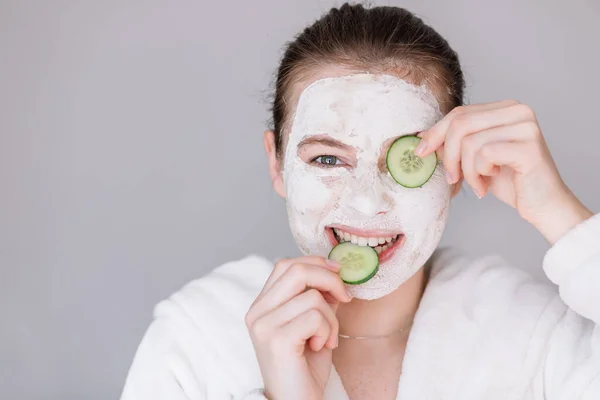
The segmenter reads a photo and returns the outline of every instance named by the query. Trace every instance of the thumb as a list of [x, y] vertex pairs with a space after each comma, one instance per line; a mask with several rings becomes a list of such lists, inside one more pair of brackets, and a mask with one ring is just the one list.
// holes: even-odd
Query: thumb
[[329, 303], [330, 306], [334, 313], [336, 313], [340, 303], [340, 302], [336, 300], [332, 303]]

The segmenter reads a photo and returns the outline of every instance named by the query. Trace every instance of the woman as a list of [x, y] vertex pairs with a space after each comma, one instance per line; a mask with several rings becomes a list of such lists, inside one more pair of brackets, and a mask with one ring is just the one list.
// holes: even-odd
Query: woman
[[[154, 320], [138, 350], [121, 398], [126, 399], [417, 399], [600, 399], [600, 282], [600, 219], [583, 206], [561, 180], [531, 108], [511, 100], [462, 107], [464, 80], [456, 54], [436, 32], [406, 10], [390, 7], [365, 8], [346, 4], [322, 17], [288, 45], [278, 72], [273, 107], [274, 128], [264, 136], [273, 188], [285, 199], [292, 233], [305, 256], [272, 263], [256, 255], [221, 266], [157, 306]], [[542, 283], [493, 256], [471, 261], [449, 250], [436, 250], [446, 221], [449, 203], [464, 179], [480, 198], [490, 193], [516, 209], [520, 216], [537, 228], [552, 246], [545, 257], [543, 269], [558, 288]], [[395, 183], [386, 164], [386, 153], [397, 138], [418, 133], [421, 139], [413, 162], [436, 152], [440, 162], [430, 179], [420, 187], [411, 189]], [[335, 244], [347, 241], [376, 249], [381, 263], [377, 275], [363, 284], [347, 285], [339, 277], [339, 264], [325, 258]]]

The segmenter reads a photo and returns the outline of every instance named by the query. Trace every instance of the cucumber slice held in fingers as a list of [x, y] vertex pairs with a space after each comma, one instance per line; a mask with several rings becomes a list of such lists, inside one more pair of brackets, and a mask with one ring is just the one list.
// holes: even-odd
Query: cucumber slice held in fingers
[[408, 188], [415, 188], [423, 186], [432, 176], [437, 166], [437, 156], [435, 152], [423, 158], [418, 157], [414, 152], [421, 139], [415, 135], [408, 135], [396, 139], [389, 148], [386, 159], [387, 167], [391, 175], [396, 182], [401, 185]]
[[339, 275], [344, 282], [348, 284], [359, 284], [364, 283], [371, 279], [377, 273], [379, 265], [379, 257], [375, 249], [369, 246], [361, 246], [348, 242], [342, 242], [334, 247], [329, 254], [328, 258], [338, 262], [341, 264]]

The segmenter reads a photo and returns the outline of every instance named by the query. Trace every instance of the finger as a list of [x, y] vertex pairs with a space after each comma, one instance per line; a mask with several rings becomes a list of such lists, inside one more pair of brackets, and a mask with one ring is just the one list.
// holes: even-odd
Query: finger
[[444, 146], [440, 146], [436, 151], [438, 162], [438, 168], [442, 167], [441, 168], [442, 173], [443, 172], [446, 179], [448, 183], [451, 183], [453, 180], [452, 176], [449, 173], [444, 166], [443, 163], [445, 156]]
[[[320, 256], [304, 256], [300, 257], [288, 259], [283, 259], [277, 262], [271, 274], [267, 280], [261, 291], [251, 306], [246, 316], [246, 321], [249, 326], [259, 317], [264, 314], [264, 310], [260, 310], [256, 306], [277, 280], [294, 264], [303, 262], [315, 265], [332, 271], [333, 272], [338, 273], [340, 268], [340, 263]], [[333, 304], [338, 301], [335, 297], [326, 292], [323, 292], [326, 301]]]
[[462, 152], [460, 161], [462, 170], [462, 174], [465, 180], [469, 185], [472, 189], [475, 194], [478, 198], [482, 198], [485, 194], [486, 185], [483, 179], [477, 172], [475, 169], [475, 154], [471, 147], [466, 145], [462, 147]]
[[[452, 155], [446, 150], [446, 146], [449, 146], [451, 142], [446, 142], [444, 147], [445, 151], [443, 163], [446, 169], [453, 168], [459, 172], [450, 173], [454, 179], [462, 174], [477, 196], [481, 198], [485, 195], [485, 180], [482, 179], [476, 161], [476, 157], [481, 148], [488, 143], [506, 141], [519, 141], [531, 139], [533, 136], [528, 129], [523, 129], [523, 122], [519, 124], [495, 127], [476, 133], [467, 136], [463, 138], [460, 144], [460, 153], [457, 157]], [[485, 173], [491, 172], [493, 168], [487, 168]], [[486, 165], [482, 167], [490, 167]]]
[[330, 293], [326, 292], [320, 292], [326, 302], [331, 306], [333, 306], [339, 304], [339, 301], [333, 296]]
[[497, 102], [478, 104], [473, 105], [456, 107], [433, 126], [429, 129], [419, 134], [422, 140], [415, 151], [415, 153], [421, 157], [424, 157], [429, 154], [438, 149], [444, 141], [447, 132], [453, 120], [460, 116], [480, 112], [508, 107], [518, 104], [518, 102], [514, 100], [505, 100]]
[[344, 284], [338, 274], [318, 266], [306, 264], [292, 264], [280, 277], [264, 295], [256, 301], [251, 311], [254, 319], [258, 318], [303, 292], [309, 288], [313, 288], [323, 292], [327, 292], [333, 296], [336, 300], [343, 302], [348, 302], [352, 299], [347, 292]]
[[273, 271], [266, 282], [261, 293], [266, 292], [279, 277], [291, 266], [296, 263], [302, 263], [320, 266], [331, 270], [335, 272], [339, 272], [339, 263], [332, 260], [327, 260], [326, 258], [319, 256], [303, 256], [301, 257], [287, 259], [283, 259], [276, 263]]
[[535, 145], [531, 142], [493, 142], [487, 144], [482, 147], [479, 153], [480, 157], [483, 158], [485, 163], [490, 163], [496, 166], [506, 166], [511, 168], [518, 173], [525, 173], [527, 168], [531, 162], [535, 162], [536, 155], [535, 152]]
[[[508, 107], [465, 114], [455, 117], [451, 122], [446, 133], [444, 145], [445, 161], [445, 166], [449, 174], [456, 179], [460, 171], [458, 167], [458, 162], [461, 152], [461, 143], [466, 136], [496, 127], [515, 125], [525, 121], [535, 121], [535, 116], [532, 110], [526, 105], [518, 104]], [[510, 140], [518, 140], [520, 135], [525, 139], [528, 131], [524, 132], [515, 131], [516, 137], [511, 136]], [[505, 131], [499, 130], [495, 132], [503, 132]], [[504, 138], [499, 138], [496, 140], [501, 140]]]
[[500, 167], [492, 163], [488, 158], [484, 157], [478, 152], [475, 157], [475, 171], [480, 175], [486, 177], [492, 177], [497, 176], [500, 172]]
[[[336, 316], [337, 309], [340, 303], [336, 302], [335, 304], [328, 304], [332, 314], [334, 318], [333, 320], [334, 324], [330, 323], [331, 333], [330, 337], [326, 343], [326, 346], [331, 349], [335, 349], [338, 345], [339, 331], [339, 321]], [[329, 322], [329, 317], [328, 320]]]
[[297, 355], [302, 355], [307, 341], [310, 339], [310, 346], [311, 350], [317, 352], [321, 350], [327, 341], [331, 333], [329, 324], [322, 313], [314, 308], [305, 312], [281, 328], [278, 333], [276, 341], [281, 342], [274, 345], [291, 346]]
[[482, 192], [481, 196], [485, 196], [487, 193], [491, 183], [491, 178], [488, 176], [483, 176], [481, 177], [482, 183]]
[[260, 325], [259, 331], [266, 332], [272, 331], [286, 324], [305, 312], [311, 309], [315, 309], [321, 312], [330, 326], [331, 334], [325, 344], [329, 348], [333, 349], [337, 343], [338, 327], [338, 321], [335, 315], [335, 311], [324, 299], [320, 292], [315, 289], [311, 289], [295, 297], [261, 318], [255, 323]]

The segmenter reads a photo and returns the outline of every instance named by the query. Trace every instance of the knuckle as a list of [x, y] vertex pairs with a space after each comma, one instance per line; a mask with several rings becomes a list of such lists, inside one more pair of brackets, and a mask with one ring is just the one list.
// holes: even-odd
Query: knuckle
[[290, 266], [289, 271], [294, 277], [299, 278], [305, 276], [307, 273], [307, 266], [304, 264], [299, 263], [295, 263]]
[[273, 274], [275, 271], [279, 271], [286, 268], [290, 263], [291, 259], [287, 259], [281, 259], [278, 261], [276, 263], [273, 270]]
[[245, 316], [245, 323], [246, 327], [250, 330], [253, 324], [254, 320], [253, 316], [252, 309], [248, 311]]
[[255, 339], [263, 341], [267, 339], [268, 335], [268, 330], [266, 324], [260, 319], [251, 324], [250, 328], [250, 332]]
[[527, 138], [533, 138], [537, 137], [540, 133], [539, 127], [536, 122], [532, 121], [527, 121], [523, 123], [523, 130]]
[[455, 117], [452, 120], [449, 125], [449, 132], [453, 132], [456, 133], [461, 132], [465, 125], [466, 124], [467, 116], [466, 114], [460, 114]]
[[461, 105], [456, 107], [448, 114], [450, 114], [454, 116], [461, 115], [465, 113], [467, 109], [467, 106], [463, 105]]
[[277, 266], [280, 265], [285, 264], [291, 261], [291, 259], [289, 258], [282, 258], [278, 260], [275, 265]]
[[528, 119], [535, 119], [535, 113], [533, 109], [529, 106], [525, 104], [518, 104], [514, 106], [518, 109], [518, 112]]
[[250, 332], [254, 337], [259, 338], [262, 336], [263, 332], [262, 324], [261, 324], [257, 321], [255, 322], [250, 323]]
[[319, 291], [318, 290], [313, 288], [314, 289], [311, 289], [307, 290], [305, 296], [307, 297], [308, 301], [312, 306], [316, 306], [319, 305], [323, 298]]
[[485, 144], [480, 150], [480, 155], [484, 158], [489, 160], [492, 157], [493, 153], [492, 147], [488, 144]]
[[324, 318], [321, 312], [315, 309], [310, 309], [312, 310], [307, 311], [307, 318], [309, 322], [312, 326], [316, 326], [322, 323]]

